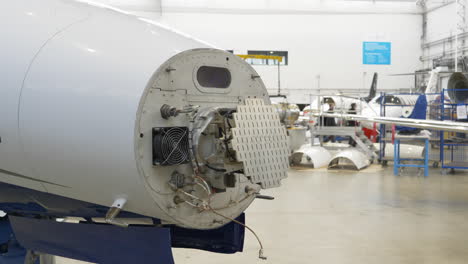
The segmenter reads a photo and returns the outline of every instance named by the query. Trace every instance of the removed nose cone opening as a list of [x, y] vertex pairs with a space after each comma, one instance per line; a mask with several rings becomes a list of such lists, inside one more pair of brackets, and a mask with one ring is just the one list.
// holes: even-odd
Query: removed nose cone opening
[[332, 156], [328, 150], [320, 146], [315, 146], [305, 145], [297, 151], [292, 154], [291, 160], [292, 164], [297, 165], [302, 165], [313, 168], [320, 168], [328, 165], [330, 161]]
[[370, 165], [370, 161], [368, 157], [363, 153], [359, 150], [351, 148], [340, 152], [333, 157], [330, 162], [328, 166], [329, 169], [345, 169], [362, 170]]

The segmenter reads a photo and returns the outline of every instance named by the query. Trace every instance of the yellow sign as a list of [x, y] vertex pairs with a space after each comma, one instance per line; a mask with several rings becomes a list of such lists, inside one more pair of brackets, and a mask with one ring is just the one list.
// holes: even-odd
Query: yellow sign
[[283, 58], [282, 56], [278, 56], [260, 55], [236, 55], [244, 59], [249, 59], [247, 58], [256, 59], [268, 59], [277, 60], [278, 62], [282, 62]]

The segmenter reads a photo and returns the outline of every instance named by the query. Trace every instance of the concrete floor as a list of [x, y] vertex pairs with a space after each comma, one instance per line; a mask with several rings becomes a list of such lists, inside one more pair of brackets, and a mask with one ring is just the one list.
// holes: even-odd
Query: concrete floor
[[[247, 210], [247, 223], [262, 239], [268, 260], [263, 262], [257, 258], [259, 247], [254, 237], [247, 232], [244, 254], [224, 255], [184, 249], [174, 249], [176, 264], [218, 264], [261, 263], [265, 264], [346, 263], [438, 263], [468, 263], [468, 174], [458, 170], [455, 175], [440, 175], [440, 169], [433, 169], [428, 178], [417, 176], [417, 171], [409, 169], [398, 177], [393, 176], [391, 168], [382, 169], [378, 164], [359, 172], [304, 169], [292, 169], [282, 188], [265, 191], [264, 194], [275, 196], [275, 201], [258, 200]], [[56, 262], [61, 264], [82, 263], [62, 259]]]

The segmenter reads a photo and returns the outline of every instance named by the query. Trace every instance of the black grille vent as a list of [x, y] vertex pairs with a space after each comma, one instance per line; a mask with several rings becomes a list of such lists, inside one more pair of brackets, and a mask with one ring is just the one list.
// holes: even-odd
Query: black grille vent
[[153, 128], [153, 164], [162, 166], [175, 165], [186, 163], [190, 161], [189, 146], [189, 139], [188, 141], [189, 132], [187, 127], [166, 127], [162, 128]]

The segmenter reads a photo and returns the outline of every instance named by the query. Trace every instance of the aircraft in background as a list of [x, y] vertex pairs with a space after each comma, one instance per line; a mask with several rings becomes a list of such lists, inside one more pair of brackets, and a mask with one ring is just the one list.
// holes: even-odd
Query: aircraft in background
[[345, 112], [350, 108], [353, 103], [356, 104], [358, 111], [363, 103], [364, 102], [370, 102], [376, 96], [377, 90], [378, 77], [378, 73], [374, 73], [371, 86], [370, 87], [368, 96], [362, 97], [355, 97], [346, 95], [338, 94], [331, 96], [327, 95], [321, 96], [314, 96], [310, 105], [303, 109], [305, 116], [311, 109], [316, 110], [322, 108], [323, 111], [328, 111], [328, 105], [333, 104], [335, 108], [335, 111], [340, 112]]
[[[361, 115], [371, 117], [378, 116], [393, 117], [397, 118], [402, 117], [408, 117], [413, 111], [414, 106], [420, 94], [415, 94], [408, 93], [404, 94], [387, 94], [376, 97], [363, 106], [361, 113]], [[428, 83], [425, 93], [427, 96], [427, 101], [431, 104], [438, 96], [434, 94], [438, 92], [437, 85], [438, 80], [441, 69], [438, 68], [431, 71], [430, 77]], [[365, 128], [372, 129], [373, 124], [369, 122], [364, 122], [362, 123]], [[385, 104], [385, 107], [381, 106]]]
[[[375, 73], [369, 95], [361, 100], [353, 98], [339, 96], [325, 97], [321, 105], [322, 109], [321, 111], [313, 104], [305, 108], [301, 120], [310, 120], [310, 125], [317, 124], [317, 117], [311, 117], [320, 112], [325, 113], [328, 111], [328, 102], [335, 103], [335, 108], [333, 113], [339, 114], [347, 114], [351, 104], [354, 103], [361, 108], [357, 111], [361, 116], [365, 116], [370, 118], [383, 116], [394, 118], [409, 117], [413, 112], [417, 100], [420, 94], [414, 94], [408, 93], [404, 94], [388, 94], [376, 96], [377, 75]], [[440, 91], [437, 86], [440, 73], [445, 73], [447, 69], [439, 67], [431, 71], [428, 83], [425, 92], [427, 100], [429, 106], [440, 105], [441, 96], [439, 95]], [[455, 101], [463, 100], [468, 97], [468, 81], [463, 74], [452, 75], [448, 88], [461, 87], [467, 87], [467, 90], [459, 90], [450, 92], [450, 98], [454, 98]], [[378, 134], [374, 122], [361, 120], [362, 127], [366, 136], [374, 140]], [[314, 114], [309, 114], [312, 107]], [[444, 100], [449, 100], [445, 96]], [[319, 104], [316, 100], [314, 104]]]
[[298, 120], [303, 123], [307, 123], [312, 126], [317, 124], [318, 120], [313, 114], [318, 113], [322, 111], [325, 112], [329, 111], [329, 105], [332, 104], [334, 105], [334, 112], [347, 113], [350, 109], [353, 104], [357, 112], [366, 104], [376, 97], [377, 89], [378, 77], [378, 73], [375, 72], [373, 76], [372, 83], [369, 90], [369, 94], [364, 97], [356, 97], [338, 94], [333, 96], [323, 95], [325, 96], [314, 96], [312, 99], [312, 103], [304, 108]]
[[[468, 79], [465, 73], [458, 72], [456, 73], [448, 71], [447, 67], [437, 67], [431, 71], [427, 86], [424, 92], [427, 102], [426, 107], [429, 107], [430, 111], [430, 119], [440, 120], [440, 116], [442, 101], [446, 104], [463, 103], [468, 99]], [[378, 116], [381, 116], [393, 118], [406, 118], [411, 116], [415, 109], [416, 103], [421, 94], [387, 94], [383, 97], [377, 97], [364, 106], [360, 114], [370, 118]], [[440, 74], [451, 74], [444, 95], [441, 94], [441, 87], [438, 87]], [[362, 126], [368, 135], [374, 126], [372, 122], [367, 122], [363, 121]], [[425, 107], [423, 103], [417, 107]], [[385, 103], [385, 108], [381, 105]]]
[[[358, 112], [361, 112], [361, 115], [371, 117], [376, 116], [399, 117], [406, 117], [410, 115], [418, 98], [419, 94], [404, 93], [402, 94], [387, 94], [378, 96], [376, 92], [377, 80], [377, 74], [375, 72], [369, 95], [361, 99], [337, 95], [332, 97], [323, 97], [323, 102], [319, 105], [325, 105], [322, 109], [322, 111], [328, 111], [327, 103], [335, 103], [334, 113], [346, 113], [352, 103], [356, 103], [358, 107]], [[432, 69], [425, 93], [428, 97], [429, 105], [436, 100], [440, 100], [440, 96], [436, 95], [439, 91], [437, 88], [439, 74], [444, 72], [444, 68], [437, 68], [433, 70]], [[451, 97], [458, 98], [464, 96], [465, 92], [460, 92], [455, 94]], [[318, 108], [314, 106], [319, 104], [315, 100], [311, 108], [316, 110], [313, 112], [319, 112]], [[364, 121], [363, 125], [367, 128], [372, 128], [372, 124]], [[309, 112], [310, 106], [307, 106], [304, 110], [304, 117]], [[385, 110], [381, 105], [386, 105]], [[462, 81], [459, 75], [460, 82]]]
[[[366, 137], [375, 142], [379, 133], [377, 124], [395, 124], [397, 131], [407, 134], [414, 134], [419, 133], [421, 129], [429, 129], [465, 132], [466, 128], [463, 123], [455, 122], [449, 123], [431, 120], [426, 120], [428, 106], [430, 110], [431, 119], [440, 120], [442, 102], [451, 104], [455, 102], [464, 103], [468, 98], [468, 79], [466, 74], [447, 72], [446, 68], [439, 67], [432, 70], [424, 94], [383, 94], [379, 96], [374, 96], [370, 101], [364, 100], [357, 102], [353, 99], [343, 98], [330, 98], [329, 103], [342, 102], [333, 111], [328, 111], [326, 105], [320, 104], [316, 101], [317, 105], [308, 106], [304, 111], [305, 115], [301, 116], [302, 122], [309, 122], [310, 126], [315, 125], [320, 118], [334, 118], [342, 122], [360, 124]], [[297, 153], [296, 163], [300, 162], [303, 155], [307, 155], [314, 165], [321, 166], [329, 164], [331, 156], [325, 148], [305, 144]], [[367, 157], [352, 154], [347, 156], [348, 160], [358, 168], [365, 167]], [[441, 90], [438, 86], [439, 76], [443, 73], [451, 73], [447, 88], [447, 93], [442, 95]], [[413, 158], [421, 154], [421, 149], [408, 145], [405, 155]], [[361, 114], [350, 114], [348, 109], [351, 103], [362, 105]], [[340, 135], [344, 132], [339, 127], [335, 129], [328, 127], [325, 133], [335, 133]], [[386, 126], [389, 131], [393, 126]], [[361, 149], [368, 150], [361, 145]], [[317, 157], [330, 157], [321, 159]], [[312, 113], [309, 109], [314, 109]]]

